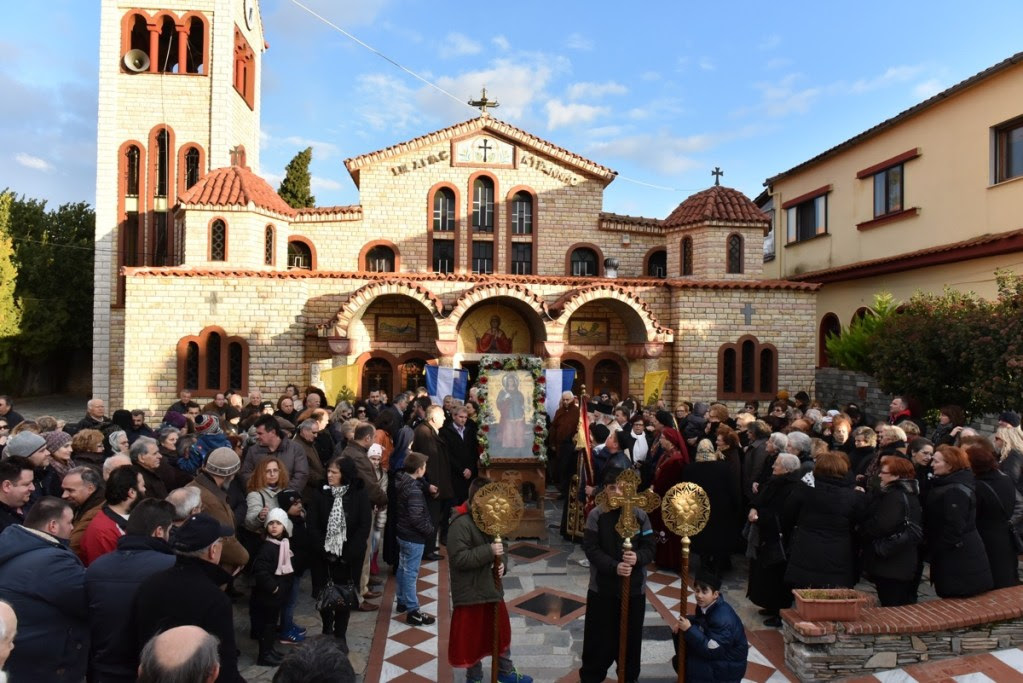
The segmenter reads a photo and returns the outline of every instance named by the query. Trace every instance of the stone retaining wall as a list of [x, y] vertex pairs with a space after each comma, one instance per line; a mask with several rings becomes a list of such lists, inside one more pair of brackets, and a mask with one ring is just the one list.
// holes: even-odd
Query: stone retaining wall
[[823, 681], [873, 673], [928, 661], [1015, 647], [1023, 645], [1023, 585], [994, 591], [973, 598], [929, 601], [915, 605], [889, 608], [873, 607], [863, 609], [860, 620], [852, 622], [803, 622], [794, 609], [782, 611], [786, 666], [802, 681]]

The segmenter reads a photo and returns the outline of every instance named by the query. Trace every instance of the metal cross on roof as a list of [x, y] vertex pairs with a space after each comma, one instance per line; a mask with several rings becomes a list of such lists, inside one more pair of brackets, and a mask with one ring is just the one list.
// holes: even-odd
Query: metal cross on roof
[[712, 175], [715, 176], [715, 186], [720, 186], [720, 176], [724, 175], [724, 171], [721, 171], [720, 167], [715, 167], [713, 171], [712, 170]]
[[469, 105], [480, 109], [482, 116], [489, 116], [487, 109], [488, 107], [492, 108], [496, 108], [500, 106], [496, 100], [491, 100], [487, 98], [487, 92], [485, 86], [482, 89], [481, 99], [475, 100], [470, 99], [468, 102]]

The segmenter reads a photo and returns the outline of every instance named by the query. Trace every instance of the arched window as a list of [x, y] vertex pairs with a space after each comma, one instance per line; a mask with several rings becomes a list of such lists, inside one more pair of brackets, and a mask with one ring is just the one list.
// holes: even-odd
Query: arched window
[[202, 74], [205, 70], [205, 24], [201, 18], [194, 16], [187, 21], [188, 31], [186, 45], [186, 64], [185, 73]]
[[137, 50], [143, 52], [148, 56], [150, 49], [150, 35], [147, 17], [143, 14], [139, 12], [134, 12], [131, 17], [126, 28], [125, 44], [124, 47], [128, 50]]
[[681, 275], [686, 276], [693, 275], [693, 263], [694, 259], [693, 252], [693, 242], [692, 238], [687, 236], [682, 239], [681, 244]]
[[473, 182], [473, 205], [472, 226], [473, 232], [484, 233], [494, 233], [494, 183], [490, 178], [480, 177]]
[[441, 188], [434, 193], [433, 206], [433, 230], [436, 232], [453, 232], [455, 229], [455, 199], [454, 192], [449, 188]]
[[737, 234], [731, 234], [727, 240], [727, 253], [726, 272], [729, 274], [741, 274], [743, 271], [743, 261], [744, 257], [743, 240], [741, 236]]
[[294, 239], [288, 240], [288, 256], [287, 265], [289, 269], [296, 269], [313, 270], [314, 268], [312, 251], [307, 243]]
[[646, 276], [653, 277], [664, 278], [667, 274], [667, 252], [663, 249], [658, 249], [648, 256], [647, 263], [647, 269]]
[[829, 336], [838, 336], [841, 332], [841, 325], [836, 314], [828, 312], [821, 320], [819, 328], [818, 349], [818, 367], [828, 367], [830, 364], [826, 343]]
[[139, 197], [140, 177], [140, 169], [141, 149], [136, 145], [130, 145], [125, 151], [125, 178], [124, 193], [126, 197]]
[[234, 64], [234, 86], [239, 95], [243, 98], [250, 109], [254, 109], [255, 69], [255, 54], [240, 30], [236, 26], [235, 31]]
[[718, 398], [736, 400], [757, 400], [773, 398], [777, 391], [777, 369], [778, 365], [777, 352], [772, 344], [763, 344], [754, 336], [747, 335], [740, 338], [737, 342], [724, 344], [719, 348], [718, 363]]
[[169, 181], [169, 155], [170, 151], [169, 134], [166, 129], [161, 129], [156, 136], [155, 181], [156, 179], [155, 197], [166, 197], [168, 193]]
[[200, 152], [196, 147], [192, 146], [185, 151], [184, 157], [185, 189], [189, 189], [199, 181], [201, 172], [200, 165]]
[[367, 360], [363, 367], [362, 378], [362, 397], [368, 397], [370, 392], [382, 390], [392, 393], [393, 372], [393, 368], [391, 364], [387, 359], [378, 357]]
[[512, 201], [512, 235], [530, 235], [533, 231], [533, 199], [531, 195], [524, 191], [520, 191], [513, 196]]
[[599, 274], [598, 258], [596, 252], [591, 248], [580, 247], [572, 251], [570, 258], [571, 275], [583, 277], [593, 277]]
[[209, 241], [209, 261], [225, 261], [227, 257], [227, 224], [221, 219], [216, 219], [210, 224]]
[[403, 391], [415, 391], [417, 387], [425, 383], [424, 377], [426, 360], [413, 358], [402, 363], [400, 370], [400, 389]]
[[187, 389], [200, 393], [210, 395], [226, 391], [231, 388], [246, 392], [247, 388], [249, 353], [247, 344], [244, 339], [236, 336], [227, 336], [220, 327], [206, 327], [198, 335], [182, 338], [177, 344], [177, 360], [178, 390]]
[[364, 269], [369, 272], [395, 272], [395, 255], [393, 250], [387, 246], [377, 245], [369, 250], [366, 255]]
[[181, 70], [178, 63], [179, 53], [178, 41], [179, 35], [175, 20], [169, 16], [163, 16], [160, 23], [160, 30], [156, 60], [156, 71], [166, 73], [177, 73]]
[[273, 225], [267, 225], [264, 234], [264, 265], [274, 265], [275, 261], [275, 230]]
[[871, 312], [869, 308], [865, 307], [859, 307], [854, 313], [851, 319], [851, 323], [863, 318], [867, 316]]

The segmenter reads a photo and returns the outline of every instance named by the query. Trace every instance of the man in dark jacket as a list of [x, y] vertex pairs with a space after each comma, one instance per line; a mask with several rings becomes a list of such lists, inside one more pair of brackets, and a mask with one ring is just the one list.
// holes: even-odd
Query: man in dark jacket
[[[708, 574], [698, 577], [694, 583], [694, 595], [697, 605], [696, 613], [691, 621], [685, 617], [672, 627], [677, 636], [680, 631], [686, 642], [686, 679], [694, 681], [713, 681], [717, 683], [739, 683], [744, 677], [747, 666], [748, 643], [742, 622], [731, 606], [725, 601], [720, 592], [721, 578]], [[672, 658], [672, 665], [677, 670], [677, 657], [678, 641], [675, 640], [676, 656]]]
[[468, 410], [463, 406], [457, 406], [451, 412], [451, 420], [444, 425], [440, 431], [440, 435], [446, 446], [451, 461], [453, 492], [453, 504], [458, 505], [467, 501], [470, 482], [478, 475], [478, 451], [475, 424], [468, 421]]
[[25, 507], [28, 503], [35, 488], [34, 483], [34, 468], [28, 460], [18, 457], [8, 457], [0, 462], [0, 531], [12, 525], [22, 524], [24, 519]]
[[[426, 480], [437, 489], [433, 496], [426, 500], [432, 522], [439, 531], [441, 543], [445, 544], [451, 504], [454, 494], [451, 472], [451, 462], [447, 447], [439, 435], [439, 430], [444, 426], [444, 409], [438, 405], [431, 405], [426, 412], [426, 420], [415, 428], [413, 444], [413, 450], [427, 456]], [[435, 561], [442, 558], [437, 552], [437, 543], [435, 538], [430, 538], [426, 544], [423, 557], [424, 561]]]
[[[645, 567], [654, 560], [656, 543], [647, 513], [637, 507], [632, 509], [640, 532], [632, 538], [632, 550], [624, 551], [622, 539], [615, 528], [622, 514], [622, 509], [607, 509], [598, 504], [587, 517], [582, 547], [591, 566], [584, 625], [584, 639], [580, 677], [581, 683], [600, 683], [604, 681], [608, 668], [617, 659], [620, 628], [622, 577], [629, 577], [629, 606], [625, 671], [625, 680], [638, 681], [640, 671], [642, 635], [645, 607]], [[606, 468], [603, 483], [608, 493], [618, 493], [616, 481], [622, 470], [614, 468]]]
[[101, 399], [92, 399], [87, 402], [87, 410], [85, 415], [82, 420], [74, 424], [65, 425], [64, 431], [72, 435], [84, 429], [95, 429], [102, 431], [111, 424], [110, 418], [105, 415], [105, 402]]
[[138, 665], [138, 652], [135, 648], [134, 636], [127, 630], [131, 617], [132, 601], [141, 583], [155, 573], [168, 569], [175, 564], [175, 556], [167, 541], [174, 517], [174, 506], [165, 501], [149, 499], [141, 501], [132, 512], [125, 529], [125, 535], [118, 540], [116, 550], [100, 557], [87, 568], [85, 580], [92, 640], [90, 650], [90, 678], [102, 683], [130, 683], [136, 680]]
[[18, 617], [18, 628], [13, 651], [8, 661], [8, 670], [12, 681], [79, 682], [85, 677], [89, 637], [84, 584], [85, 569], [79, 559], [66, 546], [72, 527], [72, 509], [65, 501], [52, 497], [43, 497], [37, 501], [24, 520], [24, 526], [10, 526], [0, 534], [0, 598], [11, 604]]
[[219, 567], [224, 537], [234, 534], [232, 528], [224, 526], [212, 517], [201, 513], [191, 517], [176, 531], [172, 544], [177, 557], [173, 566], [146, 579], [138, 589], [132, 608], [131, 631], [134, 635], [136, 653], [156, 633], [178, 626], [191, 625], [199, 626], [219, 639], [220, 673], [217, 679], [219, 683], [244, 682], [237, 668], [238, 651], [235, 640], [231, 599], [220, 589], [231, 579], [230, 575]]

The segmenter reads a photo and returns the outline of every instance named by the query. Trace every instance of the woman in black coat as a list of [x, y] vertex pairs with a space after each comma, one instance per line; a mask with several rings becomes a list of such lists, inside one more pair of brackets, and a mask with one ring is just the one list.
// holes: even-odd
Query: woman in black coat
[[695, 483], [704, 489], [710, 502], [710, 517], [704, 530], [692, 538], [692, 552], [700, 555], [702, 570], [719, 575], [730, 566], [730, 555], [733, 545], [733, 537], [740, 506], [738, 488], [733, 481], [729, 464], [720, 457], [709, 440], [705, 439], [698, 444], [694, 461], [685, 467], [678, 481]]
[[[307, 510], [307, 525], [313, 553], [312, 561], [320, 564], [322, 571], [314, 573], [314, 594], [318, 595], [328, 577], [332, 582], [339, 584], [351, 581], [358, 590], [362, 567], [371, 526], [371, 506], [368, 494], [352, 459], [333, 458], [326, 467], [327, 483], [315, 492]], [[331, 634], [340, 639], [343, 649], [347, 652], [346, 634], [351, 612], [347, 610], [325, 610], [320, 612], [325, 636]]]
[[969, 458], [964, 450], [955, 446], [943, 445], [938, 447], [930, 463], [934, 474], [924, 505], [924, 531], [930, 563], [931, 580], [939, 597], [969, 597], [990, 590], [993, 584], [990, 566], [981, 537], [976, 526], [976, 511], [975, 478], [969, 467]]
[[785, 574], [785, 582], [796, 588], [812, 588], [853, 587], [858, 579], [854, 554], [853, 530], [865, 515], [866, 496], [855, 489], [847, 476], [849, 463], [844, 453], [826, 452], [817, 457], [814, 467], [814, 487], [795, 488], [786, 504], [785, 517], [788, 523], [795, 521], [790, 557]]
[[1016, 490], [1010, 477], [1000, 471], [994, 454], [982, 445], [971, 445], [966, 449], [975, 478], [977, 505], [976, 522], [988, 559], [995, 589], [1018, 585], [1018, 555], [1013, 537], [1014, 531], [1010, 524], [1016, 499]]
[[800, 462], [797, 456], [785, 453], [777, 455], [772, 468], [772, 474], [752, 500], [752, 507], [748, 515], [750, 526], [749, 548], [747, 552], [750, 556], [747, 598], [762, 608], [767, 617], [764, 624], [770, 627], [780, 627], [779, 610], [791, 606], [793, 595], [784, 580], [792, 529], [790, 525], [783, 523], [783, 513], [787, 499], [797, 487], [805, 486], [800, 480]]
[[922, 512], [915, 468], [912, 463], [904, 458], [889, 455], [882, 458], [880, 471], [881, 491], [870, 503], [871, 514], [862, 525], [861, 530], [864, 540], [863, 553], [863, 573], [874, 582], [880, 603], [884, 607], [916, 604], [919, 579], [917, 572], [920, 539], [909, 538], [898, 547], [894, 547], [883, 557], [877, 553], [877, 542], [905, 532], [908, 520], [919, 529], [922, 523]]

